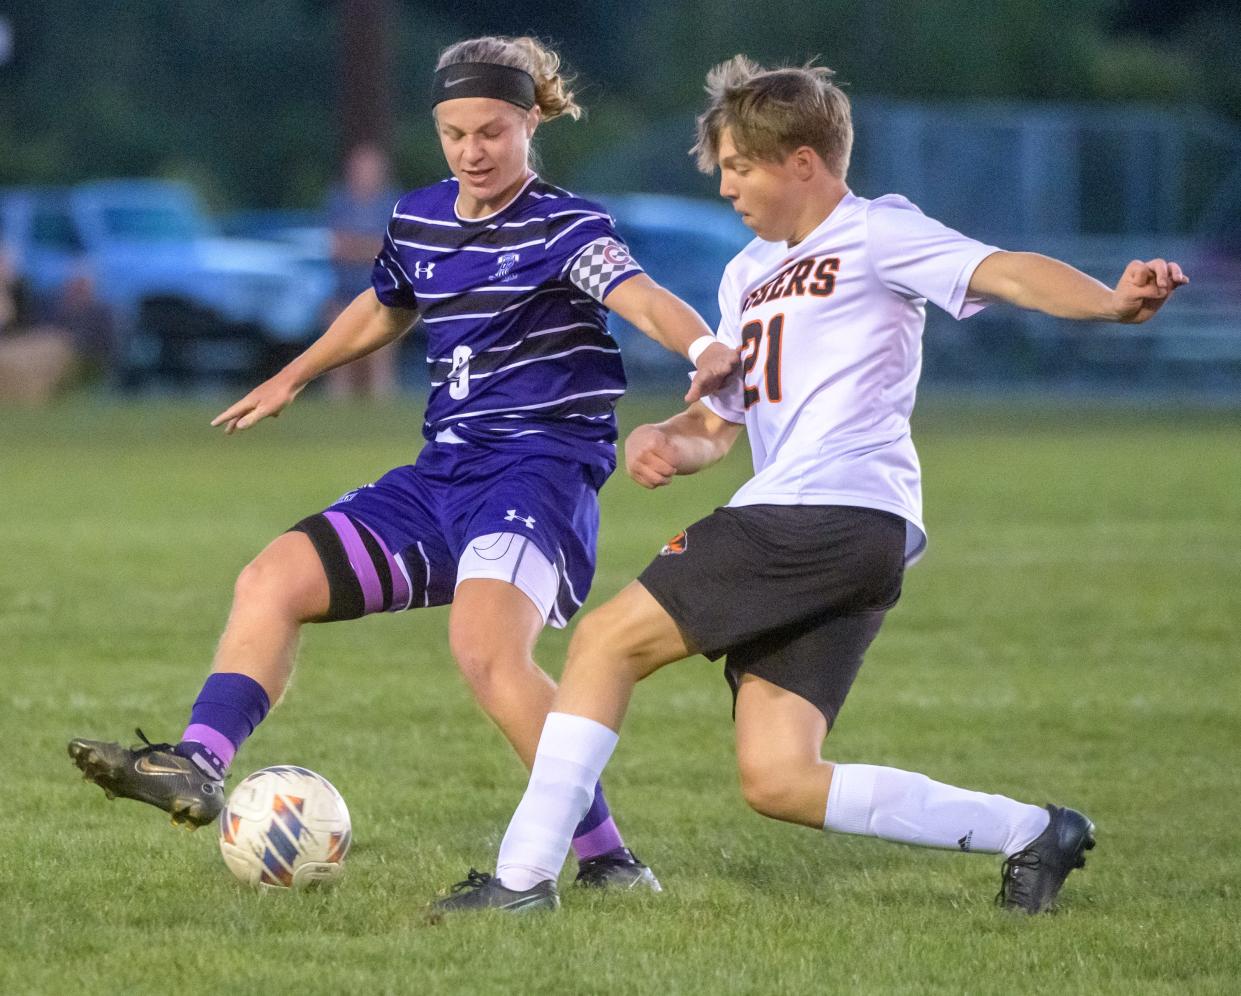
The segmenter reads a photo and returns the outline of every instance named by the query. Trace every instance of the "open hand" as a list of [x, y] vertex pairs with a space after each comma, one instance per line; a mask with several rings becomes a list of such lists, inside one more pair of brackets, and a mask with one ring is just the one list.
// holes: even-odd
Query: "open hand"
[[232, 434], [236, 431], [247, 429], [266, 417], [276, 417], [295, 399], [301, 388], [292, 386], [287, 379], [278, 374], [258, 386], [237, 402], [215, 417], [211, 422], [212, 427], [223, 425], [225, 434]]
[[721, 389], [738, 373], [740, 366], [739, 350], [731, 348], [721, 342], [711, 343], [699, 356], [691, 385], [684, 399], [687, 404], [691, 404]]
[[1154, 315], [1178, 287], [1185, 285], [1190, 281], [1177, 263], [1158, 259], [1145, 262], [1135, 259], [1126, 268], [1112, 293], [1113, 303], [1118, 322], [1134, 324], [1144, 322]]

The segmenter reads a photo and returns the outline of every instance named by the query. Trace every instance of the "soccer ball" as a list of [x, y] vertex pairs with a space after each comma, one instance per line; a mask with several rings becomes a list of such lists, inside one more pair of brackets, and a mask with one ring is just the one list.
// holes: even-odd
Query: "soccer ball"
[[351, 842], [351, 821], [345, 802], [333, 785], [319, 774], [299, 766], [283, 765], [260, 769], [236, 784], [220, 816], [220, 848], [226, 865], [239, 880], [254, 887], [292, 888], [331, 883], [338, 879]]

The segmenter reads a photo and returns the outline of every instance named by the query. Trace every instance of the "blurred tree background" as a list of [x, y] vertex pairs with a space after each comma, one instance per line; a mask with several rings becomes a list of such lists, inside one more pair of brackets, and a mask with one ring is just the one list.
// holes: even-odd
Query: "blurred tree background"
[[[485, 33], [533, 33], [555, 44], [578, 77], [576, 91], [591, 113], [585, 123], [558, 122], [540, 132], [544, 173], [555, 182], [603, 190], [655, 185], [688, 193], [711, 193], [711, 181], [694, 176], [685, 154], [706, 68], [741, 50], [764, 62], [799, 62], [817, 56], [859, 95], [924, 99], [1011, 98], [1032, 101], [1127, 101], [1163, 108], [1198, 106], [1241, 120], [1241, 5], [1234, 0], [1184, 0], [1160, 7], [1135, 0], [998, 0], [982, 6], [970, 0], [769, 1], [751, 6], [707, 0], [574, 5], [538, 0], [503, 7], [490, 2], [431, 4], [402, 0], [235, 0], [230, 1], [44, 0], [0, 7], [11, 37], [9, 60], [0, 66], [0, 184], [60, 183], [116, 174], [188, 178], [216, 208], [313, 206], [335, 174], [367, 83], [391, 95], [374, 119], [392, 143], [402, 184], [413, 187], [445, 173], [425, 103], [436, 52], [457, 39]], [[373, 17], [378, 9], [388, 18], [370, 37], [387, 40], [359, 54], [358, 17]], [[636, 175], [634, 149], [648, 150]]]

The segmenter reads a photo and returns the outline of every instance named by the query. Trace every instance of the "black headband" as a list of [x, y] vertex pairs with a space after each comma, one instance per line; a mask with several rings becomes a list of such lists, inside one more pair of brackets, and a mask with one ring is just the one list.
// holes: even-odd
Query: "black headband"
[[535, 104], [535, 84], [532, 76], [521, 69], [489, 63], [468, 62], [450, 65], [436, 71], [434, 75], [432, 99], [432, 106], [447, 100], [466, 97], [484, 97], [503, 100], [527, 111]]

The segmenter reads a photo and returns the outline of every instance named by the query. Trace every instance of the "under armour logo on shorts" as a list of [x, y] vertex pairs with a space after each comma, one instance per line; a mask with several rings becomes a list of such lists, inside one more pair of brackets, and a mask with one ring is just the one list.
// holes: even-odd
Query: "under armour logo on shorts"
[[518, 521], [523, 522], [528, 529], [533, 529], [536, 519], [532, 516], [524, 517], [517, 514], [517, 510], [515, 508], [507, 510], [505, 521], [511, 522]]

